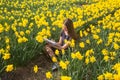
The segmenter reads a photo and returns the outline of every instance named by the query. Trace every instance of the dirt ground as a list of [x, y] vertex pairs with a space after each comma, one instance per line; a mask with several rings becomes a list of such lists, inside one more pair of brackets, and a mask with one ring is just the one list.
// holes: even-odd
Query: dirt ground
[[[45, 77], [46, 70], [47, 71], [49, 71], [51, 67], [52, 61], [51, 63], [49, 59], [46, 59], [46, 56], [42, 54], [42, 55], [39, 56], [35, 59], [30, 62], [27, 66], [23, 67], [16, 68], [16, 70], [12, 72], [5, 75], [2, 79], [3, 80], [47, 80]], [[40, 70], [36, 73], [33, 72], [33, 69], [34, 65], [38, 65], [39, 69]]]

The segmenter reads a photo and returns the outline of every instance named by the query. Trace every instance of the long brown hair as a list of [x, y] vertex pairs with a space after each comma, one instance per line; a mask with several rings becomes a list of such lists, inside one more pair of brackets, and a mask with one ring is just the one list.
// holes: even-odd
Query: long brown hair
[[71, 38], [75, 40], [77, 40], [77, 38], [78, 38], [76, 33], [75, 32], [73, 25], [73, 21], [70, 19], [68, 18], [64, 20], [63, 24], [67, 27], [68, 33]]

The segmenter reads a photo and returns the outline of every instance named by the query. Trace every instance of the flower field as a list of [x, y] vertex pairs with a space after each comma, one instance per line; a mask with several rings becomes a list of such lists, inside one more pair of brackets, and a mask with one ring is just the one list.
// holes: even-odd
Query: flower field
[[[53, 62], [58, 62], [60, 67], [58, 70], [60, 74], [60, 75], [56, 77], [57, 76], [53, 75], [51, 70], [48, 70], [48, 72], [46, 72], [46, 77], [50, 80], [56, 80], [56, 78], [59, 78], [59, 80], [120, 80], [120, 24], [120, 0], [45, 0], [5, 0], [1, 0], [0, 3], [0, 76], [3, 74], [12, 72], [13, 70], [14, 72], [17, 67], [27, 65], [30, 60], [36, 56], [43, 53], [43, 47], [45, 46], [45, 42], [43, 38], [51, 38], [55, 40], [56, 41], [58, 41], [62, 24], [64, 19], [69, 18], [74, 22], [74, 26], [76, 33], [80, 36], [80, 40], [76, 42], [73, 40], [69, 41], [71, 48], [71, 49], [66, 50], [68, 51], [63, 50], [60, 52], [56, 49], [55, 54], [59, 57], [54, 57], [52, 58]], [[35, 65], [33, 70], [36, 74], [38, 71], [39, 65]]]

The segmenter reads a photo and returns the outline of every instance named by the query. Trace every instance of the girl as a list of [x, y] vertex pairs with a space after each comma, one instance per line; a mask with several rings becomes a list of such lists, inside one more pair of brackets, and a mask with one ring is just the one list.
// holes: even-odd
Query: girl
[[[57, 42], [57, 45], [59, 46], [55, 46], [49, 43], [45, 46], [45, 50], [47, 53], [45, 54], [48, 54], [48, 57], [49, 55], [52, 60], [52, 57], [55, 57], [54, 51], [56, 50], [54, 49], [63, 50], [61, 49], [66, 49], [70, 46], [69, 45], [68, 43], [64, 43], [65, 38], [67, 41], [68, 41], [72, 39], [77, 40], [77, 36], [74, 29], [72, 20], [68, 18], [69, 19], [67, 19], [63, 22], [63, 26], [61, 32], [60, 39], [59, 37], [59, 42]], [[53, 70], [55, 70], [57, 68], [57, 64], [56, 66], [54, 65], [52, 69]]]

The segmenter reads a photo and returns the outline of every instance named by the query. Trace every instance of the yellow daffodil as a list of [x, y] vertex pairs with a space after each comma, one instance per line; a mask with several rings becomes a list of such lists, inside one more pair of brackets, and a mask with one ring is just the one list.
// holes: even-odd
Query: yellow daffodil
[[46, 72], [46, 78], [50, 79], [54, 76], [52, 76], [51, 72]]
[[75, 59], [76, 58], [76, 54], [75, 53], [71, 53], [71, 58]]
[[57, 61], [56, 57], [52, 57], [52, 61], [54, 62], [58, 62]]
[[83, 58], [83, 57], [79, 51], [75, 53], [76, 57], [80, 60], [84, 59]]
[[61, 68], [66, 70], [67, 68], [67, 64], [65, 62], [61, 61], [60, 60], [59, 64]]
[[3, 57], [1, 57], [5, 60], [9, 59], [10, 57], [10, 53], [5, 53]]
[[38, 67], [39, 66], [35, 65], [33, 70], [34, 70], [35, 73], [39, 72], [38, 71]]
[[61, 76], [61, 80], [72, 80], [72, 78], [68, 76]]
[[90, 62], [88, 56], [85, 60], [85, 63], [88, 64]]
[[85, 46], [84, 42], [80, 42], [79, 45], [81, 48], [84, 48]]
[[58, 55], [59, 55], [59, 50], [55, 50], [55, 54]]
[[93, 55], [91, 58], [90, 56], [90, 62], [93, 63], [97, 60], [96, 59]]
[[102, 75], [100, 75], [96, 78], [99, 80], [104, 80], [104, 76]]
[[9, 64], [11, 65], [7, 65], [5, 71], [7, 72], [11, 72], [13, 69], [13, 64]]

